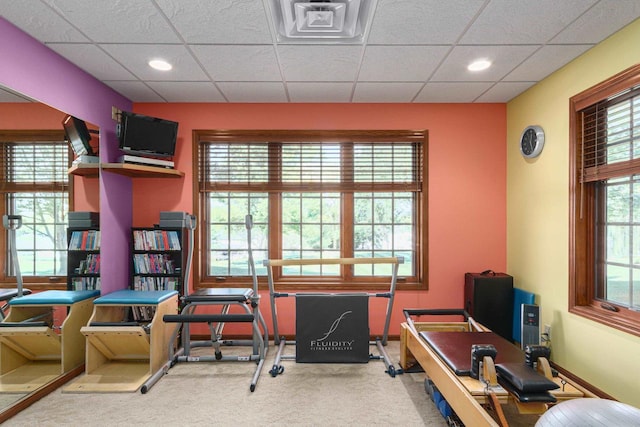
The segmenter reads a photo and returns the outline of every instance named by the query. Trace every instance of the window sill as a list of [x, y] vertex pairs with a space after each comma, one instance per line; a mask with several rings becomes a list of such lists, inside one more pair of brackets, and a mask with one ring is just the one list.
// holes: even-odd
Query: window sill
[[589, 305], [585, 306], [576, 306], [570, 307], [569, 312], [596, 322], [613, 328], [636, 336], [640, 336], [640, 323], [635, 317], [639, 315], [639, 314], [626, 309], [616, 312], [606, 310], [596, 305]]

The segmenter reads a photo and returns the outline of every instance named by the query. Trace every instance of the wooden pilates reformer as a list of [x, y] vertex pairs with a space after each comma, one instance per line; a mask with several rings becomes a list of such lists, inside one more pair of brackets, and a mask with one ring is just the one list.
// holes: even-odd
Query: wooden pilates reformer
[[[426, 374], [425, 384], [432, 384], [443, 397], [455, 415], [464, 425], [485, 426], [505, 426], [509, 425], [501, 405], [513, 402], [519, 414], [542, 414], [557, 402], [584, 397], [597, 397], [591, 392], [562, 375], [552, 370], [546, 357], [530, 357], [513, 344], [476, 322], [463, 309], [404, 309], [405, 321], [401, 326], [400, 366], [407, 371], [419, 366]], [[434, 316], [463, 317], [465, 321], [413, 321], [422, 316]], [[472, 351], [488, 346], [494, 350], [489, 356], [479, 352], [479, 362], [474, 366], [477, 361], [472, 360]], [[533, 354], [538, 349], [532, 349]]]
[[[399, 266], [405, 260], [401, 257], [375, 257], [373, 258], [344, 258], [322, 259], [279, 259], [265, 260], [264, 264], [267, 268], [267, 274], [270, 297], [272, 319], [274, 331], [274, 341], [278, 347], [273, 366], [269, 373], [274, 377], [283, 372], [285, 368], [280, 364], [281, 360], [290, 360], [303, 361], [300, 356], [301, 352], [300, 327], [301, 316], [321, 315], [326, 314], [327, 308], [333, 306], [338, 298], [353, 298], [355, 303], [359, 298], [366, 305], [369, 297], [387, 298], [387, 306], [384, 327], [382, 337], [377, 337], [371, 342], [369, 338], [368, 319], [368, 311], [365, 312], [366, 319], [358, 338], [353, 341], [365, 342], [365, 360], [380, 359], [384, 361], [386, 373], [393, 377], [397, 374], [401, 374], [403, 370], [395, 368], [386, 351], [387, 340], [396, 287], [397, 277]], [[273, 268], [278, 267], [312, 265], [329, 265], [332, 264], [346, 265], [361, 264], [391, 264], [390, 288], [387, 292], [371, 293], [302, 293], [280, 292], [275, 289]], [[277, 309], [276, 300], [285, 297], [295, 297], [297, 306], [296, 322], [297, 328], [295, 341], [287, 341], [284, 337], [279, 335]], [[339, 316], [320, 319], [316, 318], [311, 321], [319, 325], [326, 324], [324, 336], [313, 337], [305, 342], [305, 351], [314, 346], [311, 351], [315, 350], [326, 355], [332, 348], [321, 347], [319, 342], [326, 339], [338, 329], [352, 311], [348, 307], [350, 302], [346, 302], [346, 307]], [[336, 298], [335, 302], [327, 301], [323, 310], [300, 310], [301, 302], [314, 297]], [[336, 350], [347, 354], [351, 349], [351, 338], [341, 340], [334, 340]], [[296, 356], [283, 354], [287, 344], [296, 344]], [[367, 352], [369, 345], [375, 345], [379, 353], [379, 357]], [[320, 358], [320, 363], [326, 360]], [[307, 358], [305, 362], [312, 361]], [[341, 360], [330, 360], [337, 362]]]

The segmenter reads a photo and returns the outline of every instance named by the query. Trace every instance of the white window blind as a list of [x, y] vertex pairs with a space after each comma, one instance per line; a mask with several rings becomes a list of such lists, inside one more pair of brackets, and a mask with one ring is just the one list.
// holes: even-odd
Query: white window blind
[[423, 171], [422, 143], [416, 142], [226, 142], [200, 142], [200, 191], [238, 190], [315, 192], [326, 191], [421, 191]]
[[68, 187], [68, 175], [69, 157], [68, 146], [64, 142], [0, 142], [0, 148], [2, 152], [0, 159], [0, 171], [2, 172], [3, 180], [0, 191], [5, 192], [46, 191], [66, 191]]
[[580, 148], [581, 162], [581, 182], [588, 182], [630, 175], [640, 172], [640, 86], [593, 105], [580, 111], [581, 122], [581, 144]]

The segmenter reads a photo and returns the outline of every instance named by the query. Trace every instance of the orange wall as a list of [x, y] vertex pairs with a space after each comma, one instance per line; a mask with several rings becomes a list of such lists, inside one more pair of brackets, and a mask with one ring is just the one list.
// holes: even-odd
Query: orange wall
[[[133, 226], [148, 226], [158, 222], [159, 211], [172, 210], [193, 212], [191, 135], [193, 129], [427, 129], [429, 133], [429, 290], [420, 292], [410, 291], [397, 292], [389, 334], [398, 335], [403, 308], [429, 307], [434, 308], [463, 307], [463, 273], [487, 270], [506, 271], [506, 106], [502, 104], [168, 104], [135, 104], [135, 112], [177, 121], [180, 125], [176, 158], [176, 168], [186, 173], [184, 179], [135, 179], [133, 183]], [[40, 104], [0, 104], [0, 129], [60, 129], [63, 114]], [[98, 180], [94, 178], [75, 178], [76, 210], [95, 210], [99, 209]], [[293, 335], [295, 328], [295, 316], [291, 299], [279, 299], [278, 306], [280, 334]], [[373, 299], [370, 306], [372, 334], [381, 334], [387, 300]], [[263, 314], [271, 326], [268, 295], [264, 293], [261, 305]]]
[[[390, 330], [391, 335], [399, 334], [403, 308], [461, 308], [463, 304], [463, 281], [465, 272], [487, 270], [504, 271], [506, 265], [506, 106], [502, 104], [165, 104], [134, 104], [135, 112], [180, 122], [175, 167], [186, 174], [184, 179], [135, 179], [133, 186], [133, 226], [148, 226], [158, 222], [159, 211], [174, 210], [193, 212], [192, 183], [192, 129], [427, 129], [429, 133], [429, 290], [420, 292], [397, 292]], [[291, 299], [280, 299], [278, 303], [279, 333], [290, 335], [295, 332], [295, 316]], [[370, 306], [372, 334], [381, 334], [387, 300], [372, 299]], [[262, 312], [270, 325], [269, 297], [266, 292], [261, 301]]]
[[[58, 130], [62, 131], [62, 124], [65, 114], [55, 109], [40, 103], [0, 103], [0, 130], [29, 130], [33, 129], [42, 130]], [[79, 211], [99, 211], [99, 184], [97, 179], [86, 179], [76, 178], [74, 181], [74, 210]], [[97, 136], [92, 136], [92, 145], [97, 145]], [[89, 124], [88, 124], [89, 128], [96, 129]]]

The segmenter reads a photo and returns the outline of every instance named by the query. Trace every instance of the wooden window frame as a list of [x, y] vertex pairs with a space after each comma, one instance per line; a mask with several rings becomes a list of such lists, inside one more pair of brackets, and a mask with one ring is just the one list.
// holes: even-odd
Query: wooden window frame
[[[422, 146], [422, 189], [419, 193], [419, 199], [416, 203], [416, 229], [415, 236], [416, 242], [415, 277], [413, 281], [402, 277], [398, 279], [397, 290], [428, 290], [428, 148], [428, 132], [423, 130], [249, 130], [193, 130], [193, 177], [194, 211], [200, 220], [194, 238], [194, 247], [199, 255], [193, 258], [194, 288], [213, 287], [251, 286], [251, 277], [233, 277], [221, 280], [207, 276], [205, 270], [206, 262], [204, 253], [208, 252], [202, 242], [207, 221], [207, 212], [199, 182], [200, 154], [199, 144], [201, 140], [226, 142], [286, 141], [305, 142], [309, 141], [338, 142], [419, 142]], [[282, 277], [275, 268], [274, 275], [277, 285], [291, 289], [309, 290], [328, 289], [342, 290], [375, 289], [388, 289], [389, 282], [387, 277], [378, 278], [374, 277], [355, 284], [330, 277], [314, 277], [314, 284], [300, 284], [299, 277], [292, 278]], [[262, 290], [267, 288], [266, 277], [259, 276], [259, 283]], [[269, 217], [280, 217], [279, 212], [272, 205]], [[269, 229], [270, 233], [279, 233], [279, 221]], [[270, 252], [279, 249], [270, 247]], [[349, 241], [345, 239], [345, 245], [350, 245]], [[353, 220], [343, 218], [344, 222]]]
[[[0, 130], [0, 142], [23, 142], [27, 143], [41, 141], [65, 141], [64, 130]], [[33, 290], [66, 289], [66, 276], [23, 276], [23, 284]], [[7, 267], [8, 235], [7, 231], [2, 227], [3, 236], [0, 240], [0, 288], [14, 288], [16, 285], [14, 276], [6, 276]], [[73, 209], [74, 203], [73, 179], [69, 178], [67, 190], [69, 211]], [[6, 210], [6, 198], [2, 196], [0, 206], [0, 216], [4, 215]], [[73, 154], [69, 147], [69, 166], [73, 158]], [[51, 187], [45, 184], [43, 189]]]
[[597, 248], [594, 236], [596, 212], [596, 184], [581, 183], [581, 157], [580, 152], [581, 124], [580, 111], [640, 84], [640, 63], [570, 98], [570, 171], [569, 188], [570, 192], [569, 245], [569, 312], [613, 328], [635, 335], [640, 337], [640, 313], [633, 310], [597, 299], [595, 286], [597, 270], [596, 258]]

